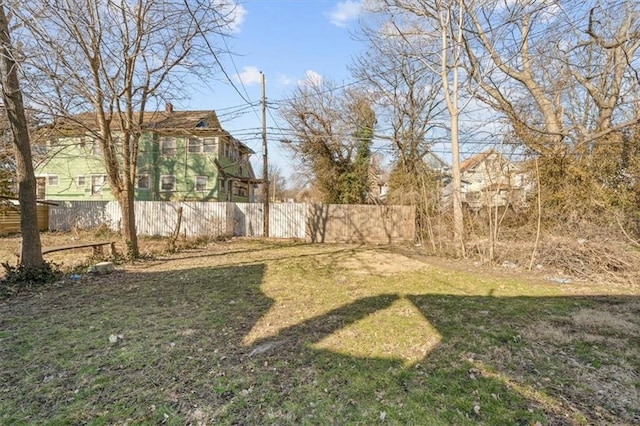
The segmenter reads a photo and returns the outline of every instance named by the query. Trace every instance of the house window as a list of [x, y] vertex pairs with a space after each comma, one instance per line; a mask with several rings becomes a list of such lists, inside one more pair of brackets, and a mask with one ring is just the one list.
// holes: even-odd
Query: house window
[[202, 142], [200, 139], [196, 138], [190, 138], [188, 141], [188, 152], [191, 153], [201, 153], [202, 151]]
[[79, 187], [83, 188], [85, 185], [86, 181], [85, 176], [81, 175], [77, 176], [76, 175], [75, 183], [76, 181], [76, 186]]
[[101, 195], [106, 179], [106, 175], [92, 175], [91, 178], [91, 195]]
[[228, 142], [224, 143], [224, 148], [223, 153], [224, 157], [228, 158], [229, 159], [233, 159], [233, 145], [231, 142]]
[[161, 176], [161, 190], [164, 191], [174, 191], [176, 187], [176, 180], [175, 175], [163, 175], [165, 176]]
[[234, 195], [242, 197], [246, 197], [247, 196], [247, 192], [248, 190], [247, 185], [239, 182], [234, 182], [233, 191]]
[[50, 186], [58, 186], [59, 184], [59, 179], [58, 175], [49, 175], [47, 178], [47, 185]]
[[207, 176], [196, 176], [195, 179], [195, 191], [203, 191], [207, 190], [208, 178]]
[[163, 156], [172, 157], [176, 156], [177, 152], [177, 144], [175, 138], [167, 137], [163, 137], [161, 140], [161, 155]]
[[203, 139], [203, 152], [206, 153], [215, 153], [216, 151], [217, 146], [218, 142], [218, 137], [209, 137]]
[[136, 176], [136, 188], [141, 189], [150, 189], [150, 178], [149, 174], [141, 174]]
[[92, 148], [92, 155], [97, 157], [102, 156], [102, 148], [99, 140], [94, 139], [93, 141]]

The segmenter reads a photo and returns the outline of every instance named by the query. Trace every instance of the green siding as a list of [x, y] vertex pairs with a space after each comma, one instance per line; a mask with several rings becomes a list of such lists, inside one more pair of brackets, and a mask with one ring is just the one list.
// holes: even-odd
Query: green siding
[[[227, 201], [228, 194], [221, 182], [215, 160], [222, 166], [224, 172], [232, 175], [248, 177], [251, 169], [248, 161], [241, 164], [234, 158], [226, 158], [224, 148], [225, 140], [221, 137], [215, 153], [188, 152], [189, 137], [180, 136], [172, 137], [175, 141], [175, 155], [162, 155], [160, 138], [157, 134], [147, 133], [140, 138], [137, 168], [137, 175], [148, 175], [148, 189], [136, 188], [136, 199], [144, 201], [154, 200]], [[58, 176], [58, 186], [46, 185], [46, 198], [62, 200], [114, 200], [113, 196], [106, 181], [99, 194], [91, 190], [92, 175], [106, 175], [102, 156], [95, 155], [89, 138], [72, 137], [59, 140], [58, 144], [49, 150], [49, 158], [36, 167], [36, 176]], [[162, 190], [162, 176], [175, 176], [175, 188], [171, 190]], [[239, 202], [248, 201], [249, 189], [243, 197], [237, 193], [231, 194], [231, 200]], [[206, 188], [196, 188], [197, 177], [203, 177], [199, 183], [206, 177]], [[84, 185], [78, 185], [77, 176], [85, 176]], [[236, 186], [247, 186], [245, 183]]]
[[[40, 164], [36, 166], [36, 176], [49, 177], [58, 176], [58, 184], [54, 186], [47, 182], [46, 191], [46, 197], [67, 200], [112, 200], [113, 198], [107, 184], [103, 187], [100, 194], [91, 194], [91, 176], [100, 176], [106, 174], [103, 160], [101, 155], [94, 155], [92, 143], [88, 138], [69, 138], [49, 148], [47, 158]], [[84, 184], [78, 185], [78, 176], [84, 176]]]

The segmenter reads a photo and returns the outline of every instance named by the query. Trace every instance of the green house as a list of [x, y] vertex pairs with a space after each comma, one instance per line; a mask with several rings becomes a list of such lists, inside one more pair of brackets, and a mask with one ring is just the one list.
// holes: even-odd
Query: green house
[[[145, 113], [137, 160], [136, 201], [218, 201], [253, 202], [254, 188], [257, 183], [249, 158], [254, 152], [223, 129], [214, 111], [174, 111], [170, 103], [165, 111]], [[96, 137], [98, 133], [93, 113], [85, 113], [58, 123], [49, 129], [45, 153], [35, 166], [39, 199], [62, 200], [114, 200], [109, 187], [101, 147]], [[116, 149], [120, 146], [120, 134], [113, 120], [111, 129]]]

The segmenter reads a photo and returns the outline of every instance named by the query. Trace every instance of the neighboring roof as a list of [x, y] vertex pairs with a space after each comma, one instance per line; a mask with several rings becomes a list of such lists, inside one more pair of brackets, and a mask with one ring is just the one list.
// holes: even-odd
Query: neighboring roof
[[460, 165], [461, 171], [465, 171], [474, 167], [486, 159], [494, 150], [492, 148], [487, 151], [473, 155], [473, 156], [464, 160]]
[[[215, 111], [201, 110], [203, 111], [162, 111], [144, 112], [142, 129], [164, 130], [175, 129], [187, 129], [194, 130], [198, 129], [221, 130], [221, 127]], [[88, 112], [62, 118], [48, 127], [64, 132], [92, 130], [97, 129], [97, 124], [94, 112]], [[115, 116], [111, 123], [112, 128], [116, 129], [120, 129], [120, 122]], [[135, 112], [133, 116], [133, 121], [136, 122], [140, 119], [140, 112]]]
[[488, 150], [477, 154], [463, 161], [460, 166], [461, 171], [463, 172], [473, 168], [484, 161], [488, 157], [493, 154], [497, 154], [499, 156], [504, 159], [504, 157], [497, 151], [493, 147]]
[[[177, 111], [170, 107], [165, 111], [152, 111], [144, 112], [142, 131], [167, 132], [187, 131], [191, 133], [220, 132], [232, 138], [231, 134], [221, 128], [220, 122], [214, 110]], [[71, 117], [65, 117], [46, 127], [60, 132], [64, 134], [84, 133], [88, 131], [95, 131], [99, 130], [94, 112], [79, 113]], [[111, 129], [116, 130], [122, 129], [116, 115], [111, 122]], [[238, 144], [252, 154], [256, 153], [241, 142], [236, 140]], [[134, 112], [132, 121], [137, 122], [140, 117], [140, 112]]]
[[450, 166], [443, 160], [433, 152], [430, 151], [423, 155], [423, 160], [427, 167], [432, 170], [442, 170], [449, 169]]

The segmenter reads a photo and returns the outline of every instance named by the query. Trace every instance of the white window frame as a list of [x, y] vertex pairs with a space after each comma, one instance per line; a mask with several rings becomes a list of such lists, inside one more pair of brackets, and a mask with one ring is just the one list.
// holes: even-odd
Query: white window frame
[[[195, 176], [194, 181], [194, 191], [200, 192], [209, 190], [208, 189], [208, 176]], [[198, 181], [203, 179], [204, 181], [204, 186], [203, 188], [199, 188], [199, 186]]]
[[93, 141], [92, 142], [91, 151], [92, 156], [97, 157], [101, 157], [102, 155], [102, 147], [99, 140], [94, 138], [88, 138]]
[[203, 141], [201, 138], [195, 137], [190, 137], [187, 141], [187, 149], [188, 153], [193, 154], [199, 154], [203, 152]]
[[51, 174], [47, 176], [47, 180], [46, 182], [47, 186], [56, 187], [60, 185], [59, 175], [55, 174]]
[[[90, 176], [91, 190], [91, 195], [94, 196], [102, 195], [103, 189], [106, 183], [107, 179], [106, 180], [106, 175], [102, 174], [94, 174]], [[101, 179], [101, 182], [95, 182], [94, 184], [94, 179]]]
[[86, 184], [86, 176], [84, 175], [77, 175], [74, 180], [76, 184], [77, 187], [84, 188]]
[[[164, 157], [177, 157], [177, 139], [173, 137], [162, 137], [160, 140], [160, 155]], [[172, 146], [171, 148], [167, 148], [164, 146], [171, 142]], [[165, 151], [170, 150], [169, 153]]]
[[[165, 192], [171, 192], [176, 191], [177, 184], [176, 177], [175, 175], [161, 175], [160, 178], [160, 191]], [[164, 179], [166, 178], [170, 178], [174, 181], [173, 182], [171, 189], [168, 189], [164, 187]]]
[[205, 154], [215, 154], [217, 151], [217, 147], [219, 143], [219, 139], [218, 135], [213, 137], [206, 137], [202, 138], [202, 152]]

